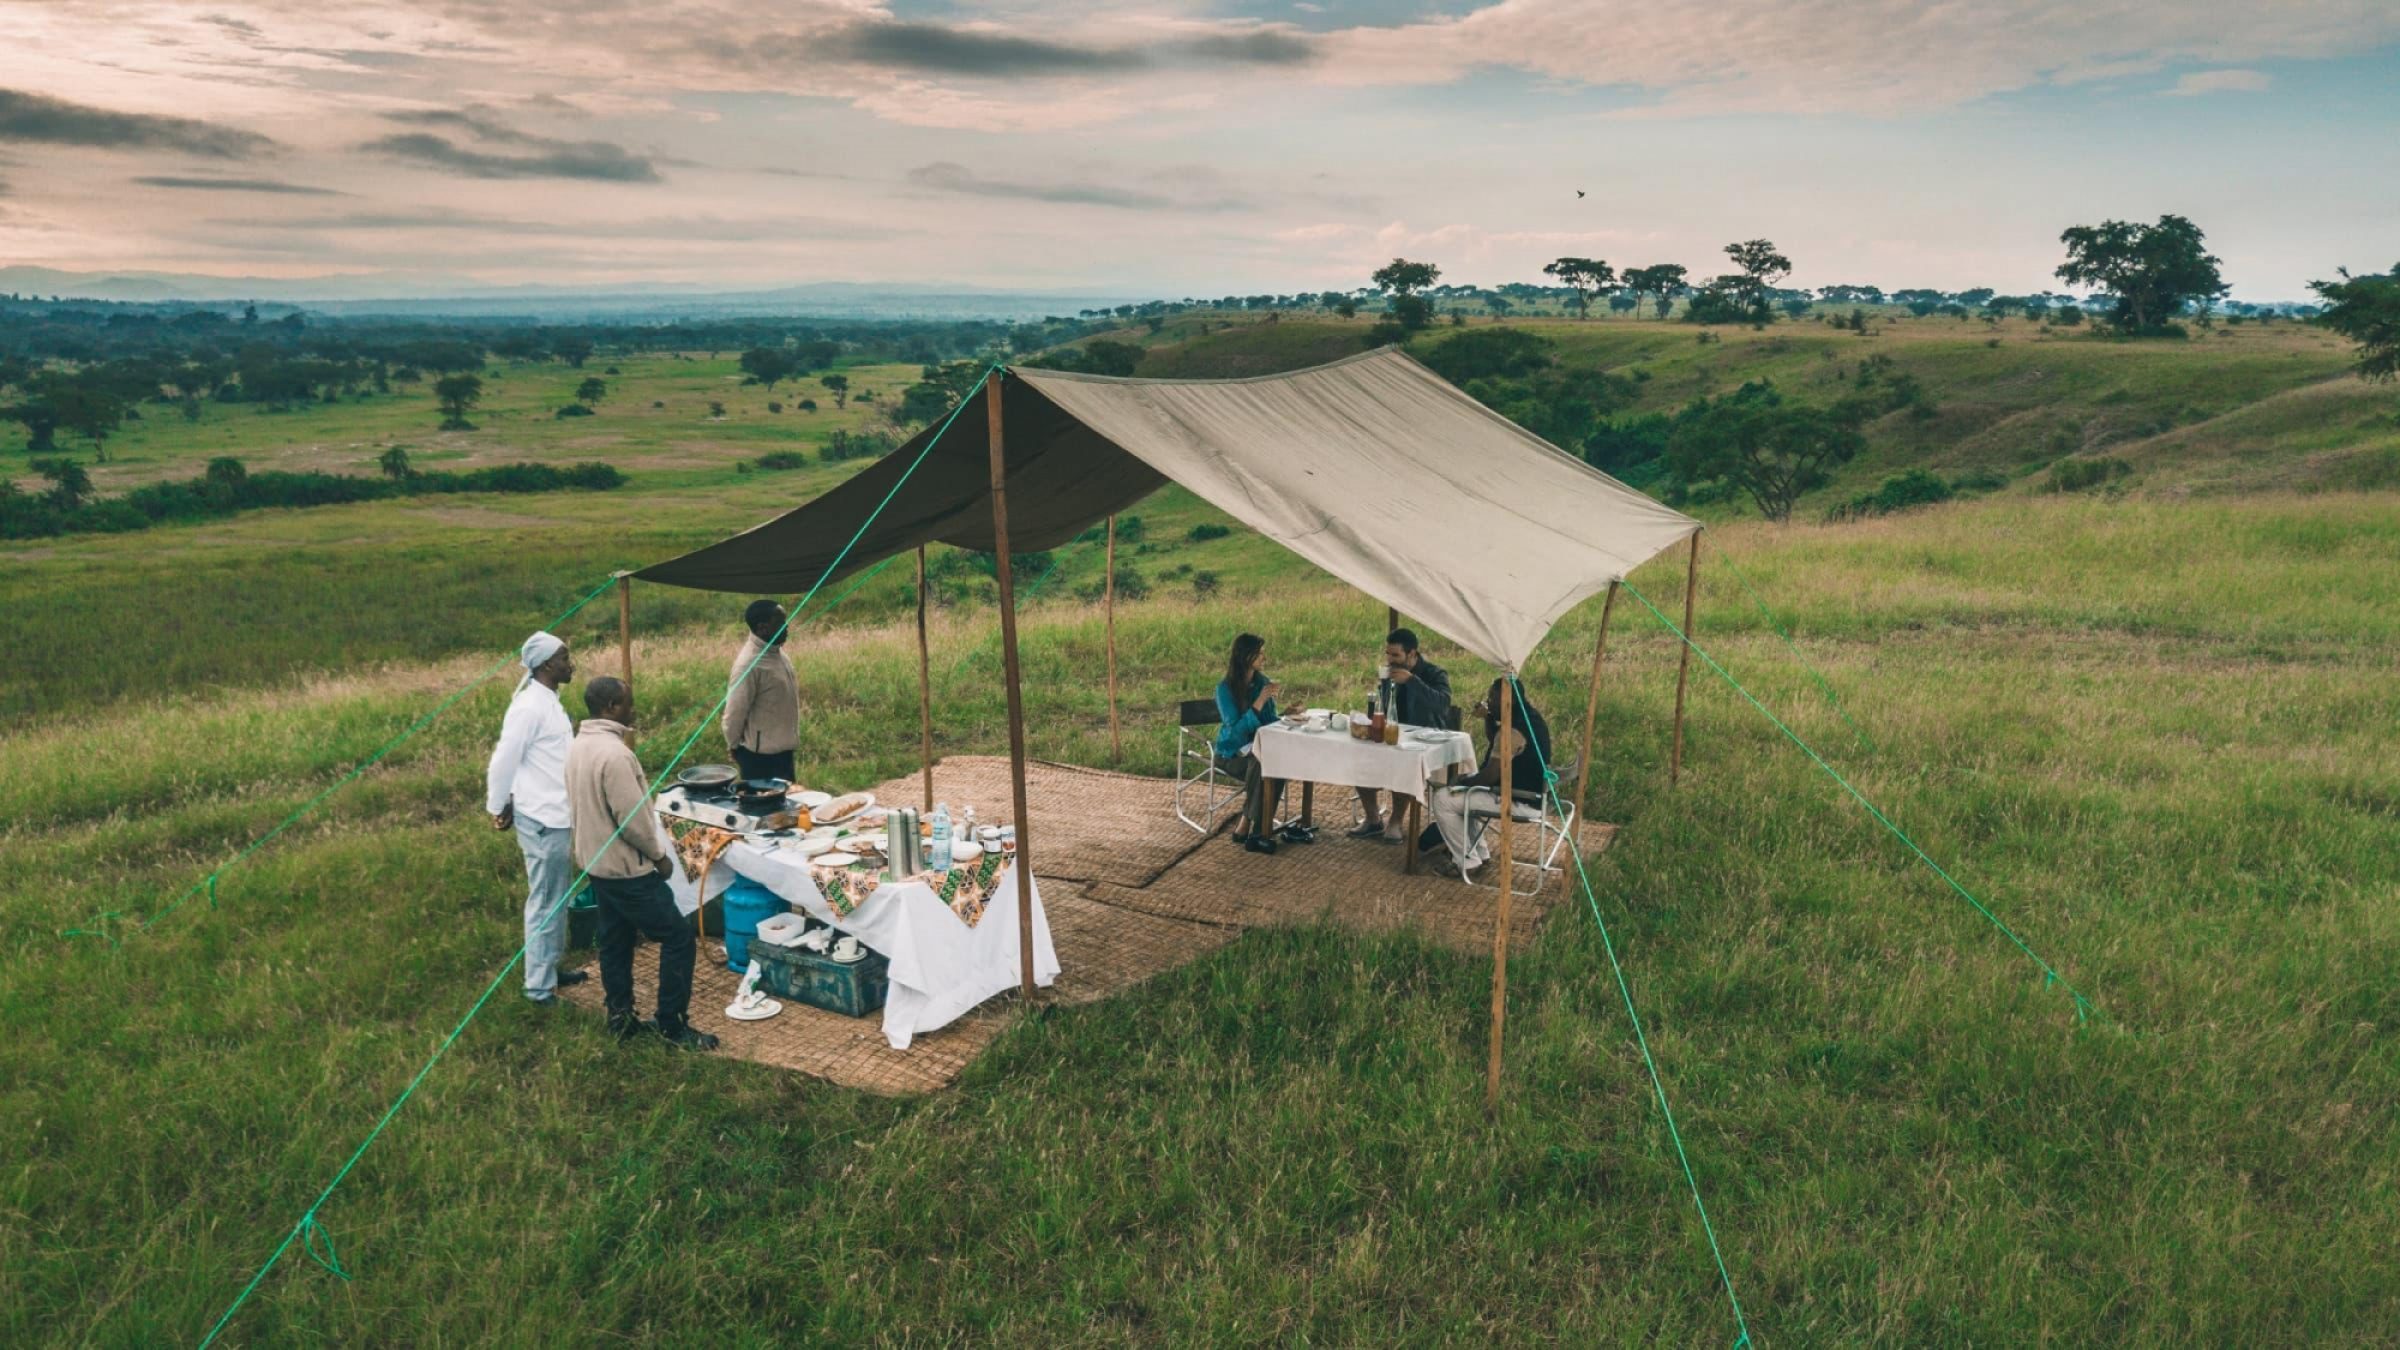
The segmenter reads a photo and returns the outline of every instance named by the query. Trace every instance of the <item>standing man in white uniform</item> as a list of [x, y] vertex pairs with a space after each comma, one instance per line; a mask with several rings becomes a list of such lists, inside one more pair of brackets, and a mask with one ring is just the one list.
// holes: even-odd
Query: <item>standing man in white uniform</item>
[[567, 888], [577, 873], [564, 771], [574, 729], [556, 691], [573, 677], [573, 662], [565, 642], [549, 632], [536, 632], [522, 644], [520, 660], [529, 672], [515, 693], [487, 769], [486, 808], [496, 830], [515, 830], [530, 885], [524, 908], [525, 996], [538, 1005], [554, 1005], [556, 987], [584, 982], [584, 971], [560, 973], [557, 967], [565, 949]]

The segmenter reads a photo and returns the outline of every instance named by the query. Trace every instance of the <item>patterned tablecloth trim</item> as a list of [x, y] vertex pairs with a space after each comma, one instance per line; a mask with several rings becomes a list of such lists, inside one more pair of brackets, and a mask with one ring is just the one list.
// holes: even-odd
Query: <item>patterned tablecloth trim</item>
[[974, 864], [943, 872], [929, 871], [888, 883], [877, 870], [865, 867], [810, 867], [810, 874], [827, 903], [838, 917], [847, 917], [884, 885], [922, 884], [932, 890], [963, 923], [972, 928], [981, 921], [997, 879], [1007, 860], [1005, 855], [987, 852]]

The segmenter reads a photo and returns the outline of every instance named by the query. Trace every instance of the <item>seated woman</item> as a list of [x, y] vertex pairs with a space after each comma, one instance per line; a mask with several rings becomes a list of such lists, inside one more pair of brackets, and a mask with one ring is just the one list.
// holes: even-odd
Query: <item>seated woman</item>
[[[1502, 778], [1497, 759], [1498, 706], [1501, 693], [1501, 682], [1495, 679], [1474, 710], [1483, 717], [1488, 751], [1477, 773], [1459, 783], [1432, 791], [1429, 806], [1435, 822], [1420, 835], [1420, 848], [1429, 850], [1439, 843], [1447, 846], [1452, 864], [1447, 869], [1436, 863], [1437, 870], [1467, 878], [1489, 858], [1488, 840], [1492, 838], [1499, 798], [1496, 789]], [[1511, 701], [1512, 758], [1507, 777], [1512, 790], [1539, 792], [1545, 788], [1545, 767], [1551, 754], [1550, 732], [1545, 719], [1527, 702], [1519, 685]], [[1470, 828], [1469, 810], [1485, 817]]]
[[[1215, 693], [1221, 725], [1214, 746], [1217, 770], [1244, 783], [1244, 804], [1233, 838], [1251, 852], [1272, 854], [1276, 849], [1273, 825], [1283, 786], [1279, 781], [1267, 792], [1257, 757], [1249, 751], [1260, 728], [1279, 718], [1273, 696], [1279, 684], [1264, 672], [1264, 639], [1245, 632], [1233, 641], [1224, 678]], [[1295, 824], [1281, 832], [1285, 842], [1311, 842], [1314, 832]]]

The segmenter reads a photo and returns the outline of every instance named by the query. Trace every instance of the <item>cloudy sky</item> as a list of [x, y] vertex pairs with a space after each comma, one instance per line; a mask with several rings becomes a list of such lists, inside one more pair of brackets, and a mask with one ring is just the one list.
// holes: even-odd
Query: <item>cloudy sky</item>
[[1766, 235], [1797, 260], [1796, 284], [2042, 288], [2067, 224], [2179, 211], [2203, 225], [2239, 296], [2294, 299], [2337, 265], [2380, 269], [2400, 260], [2400, 3], [2385, 0], [1088, 0], [1019, 4], [958, 0], [0, 0], [0, 263], [286, 277], [373, 273], [414, 282], [763, 285], [836, 280], [1116, 289], [1169, 295], [1348, 287], [1393, 255], [1433, 260], [1457, 281], [1539, 280], [1540, 263], [1565, 253], [1714, 271], [1724, 241]]

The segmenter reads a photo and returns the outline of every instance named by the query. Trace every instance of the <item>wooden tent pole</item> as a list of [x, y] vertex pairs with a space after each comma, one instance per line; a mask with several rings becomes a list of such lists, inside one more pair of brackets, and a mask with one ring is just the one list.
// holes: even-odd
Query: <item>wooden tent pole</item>
[[1578, 810], [1588, 811], [1589, 805], [1587, 789], [1592, 769], [1595, 724], [1606, 638], [1618, 584], [1612, 580], [1606, 593], [1589, 681], [1586, 715], [1576, 789]]
[[1400, 627], [1396, 607], [1387, 605], [1387, 615], [1386, 634]]
[[1106, 636], [1108, 704], [1112, 764], [1121, 762], [1122, 754], [1117, 698], [1117, 665], [1114, 626], [1114, 566], [1116, 531], [1115, 515], [1111, 514], [1107, 521], [1106, 565], [1107, 573], [1104, 585], [1104, 617]]
[[619, 587], [620, 647], [623, 680], [630, 691], [633, 681], [633, 667], [630, 616], [630, 573], [620, 572], [618, 576]]
[[1513, 672], [1503, 671], [1500, 682], [1497, 731], [1494, 754], [1500, 780], [1495, 788], [1499, 825], [1498, 909], [1494, 943], [1494, 968], [1492, 980], [1489, 1061], [1487, 1077], [1487, 1110], [1496, 1108], [1499, 1099], [1506, 997], [1506, 978], [1513, 894], [1513, 831], [1512, 694]]
[[928, 592], [927, 550], [923, 544], [916, 549], [917, 574], [916, 623], [920, 652], [921, 753], [922, 759], [924, 811], [929, 817], [935, 808], [933, 778], [934, 763], [931, 718], [928, 628], [927, 624]]
[[1679, 661], [1670, 770], [1670, 785], [1675, 785], [1679, 780], [1683, 743], [1686, 695], [1696, 594], [1698, 557], [1700, 545], [1700, 533], [1696, 529], [1691, 536], [1685, 600], [1683, 633], [1684, 639]]
[[1005, 370], [995, 370], [986, 382], [994, 542], [1010, 745], [1012, 787], [1017, 848], [1015, 867], [1022, 995], [1029, 1003], [1035, 996], [1034, 955], [1031, 903], [1031, 872], [1024, 727], [1016, 621], [1006, 509], [1003, 398]]

